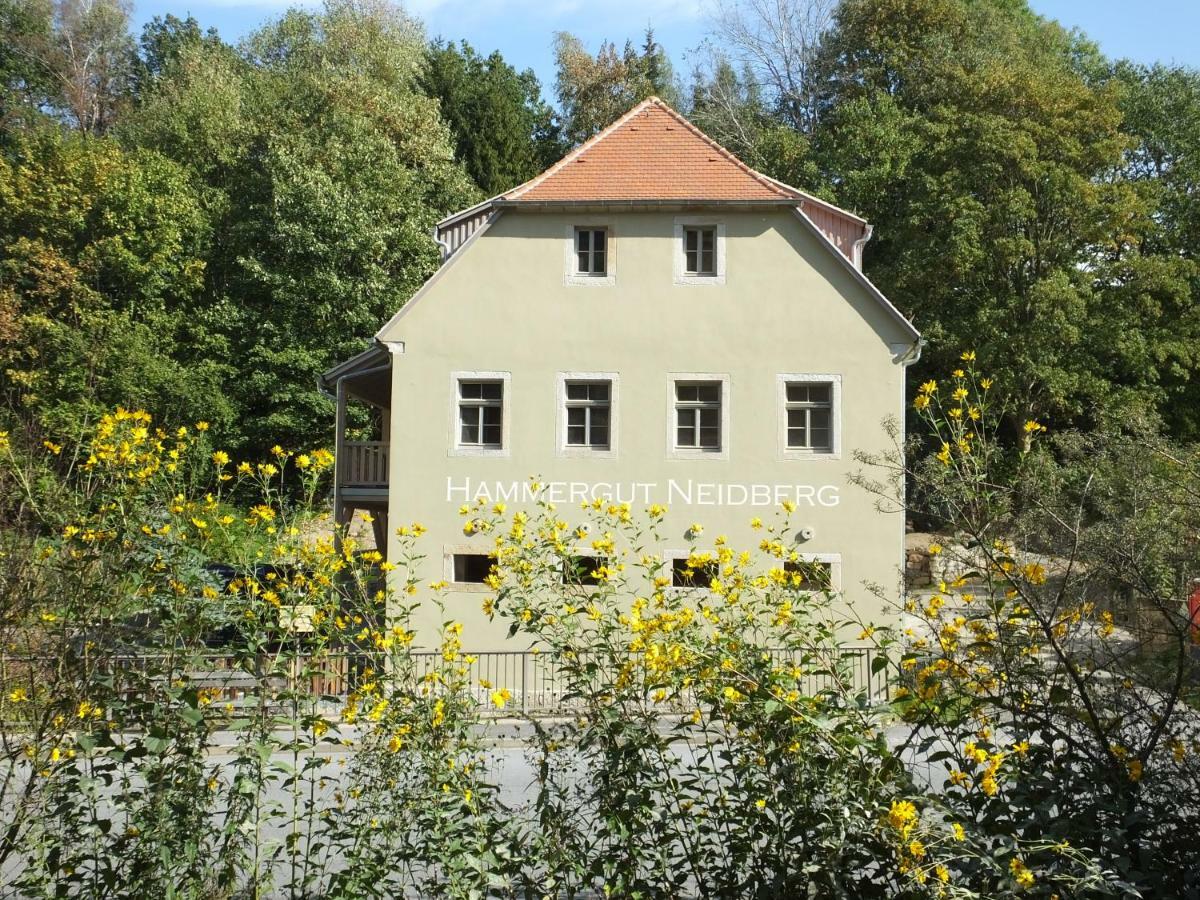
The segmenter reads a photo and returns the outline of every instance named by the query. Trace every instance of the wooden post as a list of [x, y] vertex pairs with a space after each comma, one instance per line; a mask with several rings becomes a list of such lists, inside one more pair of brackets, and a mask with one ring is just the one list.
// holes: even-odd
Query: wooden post
[[343, 522], [342, 495], [342, 485], [344, 477], [345, 465], [344, 453], [345, 449], [346, 413], [347, 394], [344, 379], [339, 379], [336, 384], [335, 449], [333, 512], [334, 524], [334, 551], [340, 556], [342, 552], [342, 527]]

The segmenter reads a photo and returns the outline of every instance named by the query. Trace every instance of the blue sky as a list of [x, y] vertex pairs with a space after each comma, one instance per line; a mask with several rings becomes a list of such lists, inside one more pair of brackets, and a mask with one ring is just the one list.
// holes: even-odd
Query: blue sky
[[[708, 29], [705, 0], [449, 0], [409, 0], [406, 7], [424, 21], [429, 35], [466, 40], [483, 53], [497, 48], [517, 68], [533, 67], [547, 90], [554, 76], [550, 43], [555, 30], [577, 33], [593, 51], [602, 40], [639, 39], [646, 26], [651, 25], [683, 75], [690, 72], [689, 54], [701, 44]], [[1200, 66], [1200, 0], [1145, 0], [1137, 5], [1126, 0], [1031, 0], [1032, 6], [1042, 14], [1083, 30], [1110, 56]], [[194, 15], [204, 26], [215, 26], [226, 40], [234, 41], [291, 5], [317, 6], [320, 0], [135, 0], [135, 29], [156, 14]]]

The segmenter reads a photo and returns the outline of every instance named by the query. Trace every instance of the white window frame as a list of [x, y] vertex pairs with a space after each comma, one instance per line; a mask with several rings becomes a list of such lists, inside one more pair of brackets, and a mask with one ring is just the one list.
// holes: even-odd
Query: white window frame
[[842, 568], [842, 557], [840, 553], [807, 553], [797, 552], [797, 558], [799, 562], [811, 562], [828, 564], [830, 568], [830, 594], [841, 594], [843, 577]]
[[[509, 457], [511, 453], [510, 437], [512, 412], [511, 373], [496, 371], [454, 371], [450, 375], [449, 455], [469, 457]], [[501, 416], [501, 447], [466, 445], [460, 444], [460, 383], [471, 381], [490, 381], [502, 383]]]
[[[732, 431], [730, 425], [731, 389], [731, 379], [728, 373], [669, 373], [667, 381], [667, 422], [666, 445], [668, 458], [679, 459], [701, 459], [724, 460], [729, 459]], [[719, 382], [721, 392], [720, 423], [720, 448], [716, 450], [706, 450], [697, 448], [677, 447], [676, 442], [677, 436], [676, 387], [677, 382]]]
[[[777, 394], [778, 446], [780, 458], [787, 460], [840, 460], [842, 453], [842, 375], [832, 373], [784, 373], [777, 375]], [[787, 431], [787, 384], [804, 382], [811, 383], [827, 383], [831, 385], [830, 447], [828, 451], [789, 447]]]
[[[561, 458], [587, 458], [612, 460], [617, 458], [619, 433], [619, 374], [614, 372], [558, 372], [556, 379], [556, 455]], [[579, 381], [608, 381], [610, 385], [609, 444], [607, 449], [596, 449], [588, 447], [571, 446], [567, 445], [567, 404], [566, 387], [568, 383]]]
[[[720, 286], [725, 284], [726, 274], [726, 230], [724, 222], [710, 217], [681, 216], [674, 219], [674, 284], [684, 286]], [[714, 259], [716, 270], [715, 275], [689, 275], [686, 271], [686, 258], [684, 250], [684, 227], [711, 227], [715, 229], [715, 247]]]
[[[588, 287], [613, 287], [616, 283], [617, 249], [616, 230], [611, 220], [595, 217], [583, 216], [574, 219], [566, 225], [564, 245], [564, 282], [567, 286]], [[606, 243], [606, 274], [602, 276], [578, 273], [576, 269], [575, 232], [577, 228], [597, 230], [602, 229], [607, 232]]]
[[448, 586], [448, 590], [461, 593], [491, 593], [493, 589], [484, 583], [464, 582], [458, 582], [454, 580], [454, 556], [459, 555], [480, 555], [484, 556], [495, 555], [486, 545], [476, 544], [455, 544], [443, 546], [443, 579]]

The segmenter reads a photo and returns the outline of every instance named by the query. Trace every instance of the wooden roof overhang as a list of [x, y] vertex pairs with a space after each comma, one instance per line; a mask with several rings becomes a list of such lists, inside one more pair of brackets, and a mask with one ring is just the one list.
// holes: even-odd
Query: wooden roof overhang
[[318, 388], [328, 395], [335, 395], [338, 381], [344, 385], [347, 396], [376, 407], [386, 409], [390, 407], [391, 389], [391, 354], [386, 347], [374, 343], [365, 350], [328, 370], [318, 378]]

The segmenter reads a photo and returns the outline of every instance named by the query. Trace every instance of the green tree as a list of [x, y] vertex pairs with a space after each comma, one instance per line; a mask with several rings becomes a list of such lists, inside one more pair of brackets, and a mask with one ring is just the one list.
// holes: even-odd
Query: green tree
[[[1120, 87], [1125, 130], [1131, 137], [1120, 174], [1153, 213], [1142, 218], [1130, 239], [1137, 246], [1138, 279], [1122, 286], [1128, 292], [1141, 284], [1160, 285], [1160, 290], [1141, 289], [1132, 300], [1149, 299], [1144, 312], [1146, 324], [1160, 323], [1171, 331], [1162, 338], [1176, 342], [1174, 352], [1146, 362], [1163, 367], [1162, 379], [1168, 393], [1162, 411], [1167, 424], [1176, 435], [1193, 441], [1200, 437], [1200, 386], [1196, 382], [1193, 330], [1172, 327], [1175, 314], [1194, 315], [1194, 298], [1200, 295], [1200, 137], [1200, 71], [1180, 67], [1146, 66], [1123, 62], [1114, 67], [1114, 79]], [[1155, 301], [1166, 294], [1168, 304]], [[1163, 316], [1164, 306], [1174, 314]]]
[[141, 96], [157, 79], [162, 78], [170, 68], [178, 64], [186, 51], [200, 44], [205, 43], [215, 47], [222, 43], [216, 30], [212, 28], [202, 31], [198, 22], [192, 15], [183, 20], [170, 13], [164, 17], [156, 16], [144, 26], [139, 42], [139, 51], [133, 66], [134, 93]]
[[330, 2], [322, 12], [293, 10], [250, 37], [236, 56], [221, 45], [204, 42], [187, 45], [121, 130], [123, 140], [155, 148], [191, 169], [223, 240], [213, 246], [206, 271], [204, 314], [227, 340], [236, 374], [227, 391], [241, 423], [230, 444], [240, 449], [282, 444], [315, 444], [328, 434], [331, 407], [315, 386], [318, 373], [361, 349], [364, 341], [437, 269], [438, 254], [429, 232], [438, 218], [479, 196], [454, 158], [451, 134], [439, 115], [438, 103], [420, 89], [427, 49], [419, 26], [395, 7], [365, 2]]
[[47, 105], [55, 90], [50, 74], [39, 60], [51, 41], [51, 17], [49, 0], [0, 0], [0, 142], [13, 129], [27, 124], [31, 116], [36, 119], [40, 109]]
[[812, 190], [818, 189], [821, 176], [812, 158], [809, 138], [781, 120], [763, 99], [763, 92], [750, 69], [746, 68], [739, 74], [728, 57], [717, 53], [709, 62], [707, 69], [697, 68], [693, 75], [690, 118], [697, 126], [752, 167], [786, 183]]
[[1146, 256], [1133, 238], [1156, 216], [1154, 206], [1119, 173], [1128, 144], [1117, 85], [1090, 77], [1097, 58], [1094, 46], [1031, 13], [1025, 3], [983, 4], [957, 0], [850, 0], [842, 5], [822, 51], [820, 128], [814, 135], [816, 155], [839, 200], [876, 223], [879, 235], [868, 256], [869, 275], [922, 327], [931, 345], [918, 376], [952, 362], [966, 346], [986, 350], [1013, 399], [1009, 435], [1018, 434], [1025, 419], [1044, 417], [1088, 425], [1109, 410], [1152, 412], [1163, 397], [1161, 374], [1176, 366], [1190, 371], [1197, 332], [1183, 271], [1162, 257]]
[[534, 177], [562, 156], [564, 150], [553, 111], [541, 98], [541, 88], [532, 70], [517, 72], [497, 51], [483, 59], [464, 41], [457, 45], [436, 40], [428, 50], [428, 67], [421, 80], [424, 91], [439, 100], [441, 113], [453, 133], [456, 155], [476, 183], [491, 196]]
[[74, 429], [114, 404], [136, 404], [186, 417], [197, 411], [218, 422], [231, 416], [219, 385], [225, 370], [220, 354], [194, 316], [204, 279], [209, 224], [182, 168], [152, 151], [123, 152], [112, 140], [74, 136], [52, 126], [19, 135], [0, 167], [0, 311], [0, 387], [9, 410], [32, 429]]
[[556, 33], [554, 43], [556, 70], [556, 93], [562, 113], [564, 135], [573, 144], [581, 143], [614, 121], [640, 100], [655, 94], [671, 105], [678, 105], [680, 96], [669, 59], [662, 47], [654, 38], [652, 30], [648, 28], [640, 54], [630, 41], [619, 54], [613, 42], [604, 41], [594, 58], [578, 37], [566, 32]]

